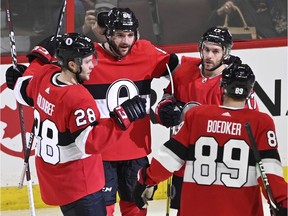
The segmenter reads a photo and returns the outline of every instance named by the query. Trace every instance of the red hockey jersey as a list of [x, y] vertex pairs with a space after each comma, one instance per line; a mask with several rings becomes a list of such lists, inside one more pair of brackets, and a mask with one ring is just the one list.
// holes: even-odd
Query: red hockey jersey
[[[109, 113], [117, 106], [129, 98], [139, 95], [147, 100], [147, 104], [146, 102], [147, 113], [149, 113], [150, 105], [150, 97], [151, 83], [153, 78], [158, 78], [163, 75], [171, 55], [157, 48], [149, 42], [144, 40], [137, 40], [131, 49], [130, 54], [120, 60], [118, 60], [106, 51], [103, 47], [98, 44], [95, 44], [98, 55], [98, 65], [94, 67], [92, 74], [90, 76], [90, 80], [84, 83], [84, 85], [94, 97], [101, 114], [101, 119], [109, 118]], [[127, 130], [123, 132], [117, 140], [109, 143], [110, 147], [102, 153], [103, 160], [109, 161], [128, 160], [147, 156], [151, 151], [150, 117], [148, 114], [145, 118], [133, 122]]]
[[[173, 75], [174, 89], [174, 97], [179, 101], [186, 103], [192, 101], [197, 102], [201, 104], [211, 104], [222, 105], [222, 93], [219, 88], [221, 77], [221, 72], [219, 75], [212, 77], [205, 77], [201, 72], [201, 66], [200, 68], [201, 59], [199, 58], [187, 57], [183, 56], [181, 61], [182, 61], [177, 70]], [[250, 109], [258, 109], [254, 93], [252, 93], [251, 96], [247, 102], [247, 107]], [[169, 85], [166, 90], [166, 92], [171, 94], [171, 85]]]
[[273, 195], [277, 203], [281, 202], [287, 198], [287, 184], [283, 177], [281, 164], [279, 155], [274, 123], [271, 117], [264, 113], [248, 109], [234, 109], [227, 107], [219, 107], [215, 105], [204, 105], [193, 108], [186, 113], [183, 125], [176, 135], [175, 135], [161, 147], [158, 154], [153, 158], [150, 166], [147, 170], [147, 177], [146, 184], [152, 185], [166, 179], [175, 171], [180, 169], [185, 163], [185, 170], [181, 196], [180, 213], [181, 216], [205, 215], [210, 216], [221, 216], [225, 215], [242, 216], [263, 216], [262, 202], [259, 185], [263, 187], [259, 171], [256, 165], [251, 146], [245, 127], [245, 123], [250, 123], [257, 144]]
[[[36, 140], [36, 167], [42, 199], [47, 205], [62, 205], [70, 203], [87, 195], [93, 193], [102, 189], [104, 185], [104, 173], [102, 159], [100, 154], [107, 146], [111, 142], [117, 141], [117, 136], [122, 132], [120, 127], [115, 129], [116, 125], [112, 119], [108, 119], [98, 124], [100, 114], [92, 96], [82, 85], [67, 85], [56, 80], [60, 73], [61, 68], [51, 64], [42, 66], [35, 60], [27, 69], [24, 76], [18, 79], [15, 90], [17, 100], [22, 103], [34, 106], [34, 132]], [[26, 92], [23, 91], [27, 85]]]
[[[201, 104], [209, 104], [222, 105], [222, 93], [220, 89], [221, 73], [216, 76], [212, 77], [205, 77], [201, 72], [201, 66], [200, 68], [201, 59], [197, 58], [187, 57], [183, 56], [181, 64], [173, 75], [174, 89], [174, 97], [179, 101], [183, 103], [187, 103], [192, 101], [197, 102]], [[258, 110], [258, 106], [256, 102], [254, 93], [252, 93], [250, 97], [247, 101], [246, 106], [250, 109], [254, 109]], [[179, 171], [174, 173], [175, 175], [182, 176], [184, 172], [184, 168]], [[166, 91], [171, 94], [171, 85], [169, 84]]]

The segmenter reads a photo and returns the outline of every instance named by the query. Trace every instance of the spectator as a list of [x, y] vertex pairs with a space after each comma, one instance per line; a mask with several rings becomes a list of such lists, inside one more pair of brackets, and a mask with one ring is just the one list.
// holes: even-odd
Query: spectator
[[[211, 13], [209, 25], [211, 26], [222, 25], [224, 24], [224, 18], [227, 13], [230, 16], [229, 21], [231, 26], [243, 26], [242, 22], [238, 14], [234, 12], [235, 10], [235, 6], [238, 6], [242, 12], [248, 26], [252, 26], [256, 27], [258, 38], [287, 37], [287, 1], [283, 0], [276, 1], [264, 0], [221, 0], [215, 1], [211, 0], [211, 7], [216, 9]], [[233, 39], [237, 39], [235, 35]]]
[[82, 26], [82, 31], [83, 33], [88, 35], [93, 40], [99, 42], [105, 42], [106, 38], [104, 34], [104, 27], [105, 29], [104, 23], [99, 23], [99, 14], [102, 14], [107, 12], [117, 6], [109, 2], [103, 1], [101, 2], [96, 2], [95, 4], [95, 8], [87, 10], [85, 14], [84, 23]]

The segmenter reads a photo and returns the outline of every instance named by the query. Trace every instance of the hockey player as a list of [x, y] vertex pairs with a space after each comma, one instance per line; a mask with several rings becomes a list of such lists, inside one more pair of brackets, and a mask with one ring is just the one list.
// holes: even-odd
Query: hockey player
[[[171, 84], [165, 89], [163, 98], [157, 106], [156, 113], [159, 123], [167, 127], [178, 125], [180, 122], [180, 117], [183, 107], [187, 103], [193, 101], [202, 104], [211, 104], [222, 105], [222, 95], [219, 86], [221, 78], [221, 74], [224, 68], [229, 66], [232, 62], [241, 63], [240, 57], [232, 56], [231, 57], [230, 52], [233, 45], [232, 36], [226, 28], [210, 27], [203, 35], [199, 43], [200, 58], [188, 57], [183, 56], [181, 63], [173, 75], [174, 89], [174, 95], [172, 95]], [[171, 201], [171, 208], [179, 209], [180, 201], [181, 186], [183, 181], [183, 177], [184, 167], [179, 171], [175, 172], [172, 178], [173, 194]], [[258, 109], [257, 104], [254, 98], [254, 94], [253, 92], [247, 100], [246, 107], [253, 109]]]
[[[156, 109], [156, 113], [160, 124], [161, 124], [167, 127], [174, 126], [179, 124], [181, 109], [175, 109], [175, 106], [181, 106], [190, 101], [196, 101], [201, 104], [221, 104], [221, 94], [218, 87], [221, 76], [221, 73], [225, 67], [228, 67], [230, 63], [241, 63], [240, 57], [230, 55], [233, 44], [232, 36], [227, 28], [211, 27], [203, 35], [199, 43], [200, 58], [189, 57], [183, 56], [181, 62], [177, 70], [173, 75], [174, 89], [173, 99], [171, 94], [172, 92], [170, 84], [165, 90], [163, 98], [159, 103]], [[257, 105], [254, 99], [254, 95], [253, 92], [246, 105], [251, 109], [257, 109]]]
[[[172, 71], [178, 65], [178, 57], [174, 54], [169, 54], [157, 48], [148, 41], [139, 39], [138, 25], [138, 21], [133, 12], [128, 8], [113, 8], [108, 14], [105, 24], [105, 34], [107, 42], [100, 44], [95, 44], [98, 53], [99, 59], [98, 65], [93, 69], [97, 72], [91, 74], [90, 81], [83, 83], [93, 96], [100, 110], [101, 115], [101, 119], [109, 118], [109, 112], [122, 102], [137, 95], [147, 100], [147, 112], [149, 112], [150, 104], [150, 97], [152, 79], [167, 75], [166, 66], [167, 63]], [[139, 210], [132, 199], [132, 190], [137, 181], [137, 170], [149, 162], [147, 156], [151, 151], [150, 115], [149, 114], [144, 118], [135, 122], [115, 140], [109, 142], [110, 147], [105, 150], [102, 154], [105, 172], [105, 186], [103, 189], [107, 206], [107, 210], [108, 216], [113, 215], [117, 191], [120, 198], [120, 211], [123, 216], [139, 216], [146, 215], [146, 210]]]
[[35, 160], [41, 195], [44, 202], [49, 205], [59, 205], [64, 216], [82, 215], [87, 216], [106, 216], [106, 209], [102, 189], [105, 182], [102, 158], [100, 153], [109, 147], [110, 143], [121, 137], [122, 129], [127, 129], [133, 120], [145, 117], [146, 113], [145, 100], [138, 97], [126, 100], [123, 104], [116, 107], [113, 112], [114, 119], [108, 118], [100, 122], [100, 113], [90, 92], [80, 84], [88, 80], [97, 60], [97, 56], [94, 45], [88, 37], [77, 33], [64, 34], [60, 40], [60, 44], [56, 52], [57, 59], [61, 67], [53, 64], [44, 64], [38, 56], [47, 56], [48, 52], [43, 48], [36, 47], [34, 51], [39, 54], [31, 63], [22, 77], [25, 67], [18, 65], [16, 69], [9, 67], [6, 73], [8, 87], [13, 87], [13, 83], [19, 77], [14, 89], [16, 98], [20, 103], [34, 107], [34, 131], [36, 142], [36, 156]]
[[230, 215], [237, 216], [263, 216], [263, 211], [260, 186], [265, 197], [267, 198], [258, 168], [256, 165], [248, 135], [245, 129], [245, 124], [250, 123], [268, 180], [275, 200], [279, 210], [279, 215], [287, 216], [287, 184], [284, 179], [279, 155], [274, 122], [268, 114], [245, 108], [246, 99], [251, 92], [255, 79], [253, 72], [248, 65], [233, 65], [228, 69], [224, 69], [222, 74], [221, 89], [223, 96], [223, 105], [203, 105], [192, 108], [186, 114], [180, 129], [170, 140], [160, 147], [159, 152], [152, 160], [150, 166], [140, 169], [138, 175], [138, 183], [134, 191], [134, 197], [139, 208], [147, 208], [147, 203], [154, 191], [154, 185], [166, 179], [185, 164], [185, 169], [179, 216], [191, 216], [195, 215], [216, 216]]

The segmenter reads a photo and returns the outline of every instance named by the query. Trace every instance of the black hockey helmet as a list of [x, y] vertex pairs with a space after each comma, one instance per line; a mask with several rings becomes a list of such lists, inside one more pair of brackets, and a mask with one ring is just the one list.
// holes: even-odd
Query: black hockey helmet
[[59, 45], [56, 51], [56, 56], [60, 65], [65, 68], [68, 68], [68, 61], [72, 61], [76, 62], [80, 67], [82, 63], [82, 59], [93, 54], [97, 59], [97, 56], [95, 48], [91, 39], [84, 35], [77, 33], [67, 33], [62, 36]]
[[247, 64], [234, 64], [230, 66], [232, 67], [227, 68], [222, 71], [222, 78], [220, 84], [220, 86], [224, 88], [225, 92], [225, 94], [231, 97], [236, 98], [245, 98], [249, 97], [252, 88], [253, 88], [255, 81], [255, 77], [252, 70], [251, 69]]
[[129, 31], [135, 32], [136, 39], [137, 39], [139, 35], [138, 30], [139, 24], [138, 20], [133, 12], [128, 8], [116, 8], [117, 7], [114, 8], [108, 12], [108, 16], [105, 23], [106, 29], [106, 35], [111, 36], [116, 30]]
[[209, 42], [214, 43], [219, 45], [223, 48], [224, 52], [224, 58], [229, 55], [233, 45], [232, 36], [228, 29], [226, 28], [214, 27], [210, 27], [203, 35], [199, 43], [199, 50], [202, 50], [203, 44], [205, 42]]

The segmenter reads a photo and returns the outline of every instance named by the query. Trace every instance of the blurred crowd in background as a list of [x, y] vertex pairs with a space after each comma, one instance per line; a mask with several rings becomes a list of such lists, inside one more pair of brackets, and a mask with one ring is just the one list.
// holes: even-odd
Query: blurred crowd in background
[[[75, 6], [74, 20], [76, 32], [83, 33], [87, 35], [96, 41], [98, 40], [91, 30], [91, 26], [97, 19], [97, 14], [102, 11], [107, 11], [114, 7], [128, 7], [134, 11], [140, 22], [140, 38], [149, 40], [156, 45], [194, 43], [198, 41], [204, 31], [211, 26], [227, 26], [231, 30], [234, 40], [270, 38], [281, 37], [287, 37], [287, 0], [233, 0], [229, 1], [223, 0], [123, 0], [74, 0]], [[24, 36], [23, 40], [30, 40], [28, 41], [16, 41], [16, 43], [29, 43], [27, 51], [45, 37], [54, 34], [57, 24], [62, 1], [56, 0], [39, 0], [35, 1], [29, 0], [22, 1], [18, 0], [10, 0], [12, 17], [15, 35]], [[6, 17], [6, 2], [1, 0], [1, 39], [8, 37], [9, 33]], [[9, 48], [4, 44], [5, 40], [2, 40], [1, 47], [1, 55], [10, 54]], [[65, 30], [65, 21], [61, 31]], [[25, 52], [25, 48], [19, 52]]]

